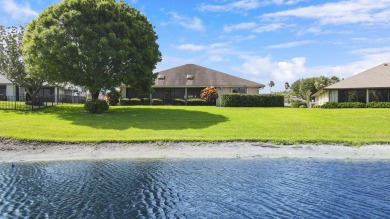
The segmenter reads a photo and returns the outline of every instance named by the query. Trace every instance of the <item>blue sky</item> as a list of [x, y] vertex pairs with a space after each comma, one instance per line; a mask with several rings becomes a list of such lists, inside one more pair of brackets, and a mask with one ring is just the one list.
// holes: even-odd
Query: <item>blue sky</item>
[[[191, 63], [200, 65], [261, 83], [266, 84], [272, 79], [276, 85], [272, 91], [279, 91], [284, 90], [284, 83], [288, 81], [291, 85], [297, 79], [322, 75], [329, 76], [335, 75], [341, 78], [346, 78], [353, 75], [385, 62], [390, 62], [390, 0], [345, 0], [331, 1], [295, 0], [165, 0], [124, 0], [145, 14], [154, 26], [159, 38], [158, 42], [163, 56], [163, 61], [157, 65], [156, 72], [184, 64]], [[37, 16], [50, 5], [60, 2], [60, 0], [0, 0], [0, 25], [7, 26], [18, 24], [26, 24]], [[266, 88], [260, 92], [266, 93], [270, 90]]]

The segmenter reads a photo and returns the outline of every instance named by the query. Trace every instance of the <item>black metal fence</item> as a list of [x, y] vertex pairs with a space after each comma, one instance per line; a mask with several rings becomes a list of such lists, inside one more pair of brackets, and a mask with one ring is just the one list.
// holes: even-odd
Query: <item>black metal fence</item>
[[33, 98], [24, 96], [6, 96], [0, 95], [0, 109], [5, 110], [31, 111], [42, 109], [56, 105], [61, 104], [81, 104], [86, 102], [86, 98], [81, 96], [59, 95], [55, 96], [41, 96]]

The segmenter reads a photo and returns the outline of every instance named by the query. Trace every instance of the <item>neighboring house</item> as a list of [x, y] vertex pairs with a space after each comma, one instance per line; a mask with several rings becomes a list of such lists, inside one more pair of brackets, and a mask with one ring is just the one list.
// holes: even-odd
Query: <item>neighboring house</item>
[[[259, 94], [259, 89], [263, 89], [265, 85], [244, 79], [197, 65], [193, 64], [188, 64], [163, 71], [156, 73], [157, 77], [155, 81], [155, 85], [153, 87], [155, 93], [149, 94], [140, 94], [135, 89], [127, 87], [121, 87], [122, 97], [126, 98], [143, 97], [163, 99], [164, 104], [171, 104], [175, 98], [182, 98], [186, 99], [195, 97], [199, 98], [202, 89], [213, 85], [217, 90], [219, 97], [223, 94], [232, 93], [255, 94]], [[216, 104], [220, 106], [220, 98], [218, 98]]]
[[[24, 88], [18, 86], [14, 84], [2, 75], [0, 75], [0, 100], [4, 100], [15, 101], [24, 100], [27, 94]], [[74, 95], [73, 94], [74, 89], [68, 88], [65, 86], [56, 86], [44, 85], [42, 89], [40, 90], [38, 95], [44, 97], [50, 97], [54, 99], [51, 101], [57, 102], [58, 98], [61, 98], [58, 100], [60, 100], [66, 96], [70, 97]]]
[[329, 86], [313, 95], [317, 104], [322, 105], [327, 102], [361, 102], [365, 103], [372, 102], [390, 102], [390, 63], [385, 63], [370, 69], [334, 84]]

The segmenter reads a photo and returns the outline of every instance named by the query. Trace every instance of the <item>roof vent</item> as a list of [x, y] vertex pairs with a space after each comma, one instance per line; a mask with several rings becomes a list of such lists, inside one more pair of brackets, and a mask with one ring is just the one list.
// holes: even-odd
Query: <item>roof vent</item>
[[385, 62], [384, 66], [388, 66], [387, 62], [386, 64]]
[[194, 79], [194, 75], [187, 75], [187, 80], [193, 80]]
[[165, 79], [165, 75], [158, 75], [157, 79], [158, 78], [160, 80], [164, 80]]

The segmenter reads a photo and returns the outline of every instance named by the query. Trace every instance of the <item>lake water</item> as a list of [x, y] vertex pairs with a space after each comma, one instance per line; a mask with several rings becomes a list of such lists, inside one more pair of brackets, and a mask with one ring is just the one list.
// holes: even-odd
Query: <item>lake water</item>
[[96, 161], [19, 163], [14, 167], [9, 164], [0, 164], [0, 218], [390, 218], [390, 162], [321, 161], [317, 160], [273, 159], [197, 159], [195, 160], [162, 160]]

